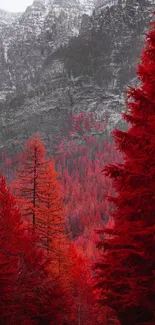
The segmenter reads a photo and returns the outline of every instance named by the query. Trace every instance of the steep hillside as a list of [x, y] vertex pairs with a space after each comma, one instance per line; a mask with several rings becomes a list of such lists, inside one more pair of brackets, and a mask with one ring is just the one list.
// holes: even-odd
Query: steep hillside
[[81, 23], [82, 15], [85, 12], [89, 9], [83, 5], [77, 0], [69, 0], [71, 1], [63, 0], [55, 0], [46, 2], [43, 0], [35, 0], [32, 5], [27, 8], [25, 12], [15, 17], [4, 11], [2, 12], [2, 16], [0, 28], [0, 35], [1, 45], [0, 62], [1, 60], [0, 69], [1, 75], [0, 84], [1, 96], [4, 97], [4, 91], [14, 91], [15, 89], [19, 92], [30, 90], [35, 82], [36, 78], [39, 73], [45, 59], [58, 48], [62, 45], [66, 44], [72, 36], [78, 35]]
[[[149, 26], [155, 6], [151, 0], [135, 0], [101, 1], [94, 4], [96, 8], [91, 16], [90, 7], [86, 1], [74, 2], [71, 7], [71, 1], [63, 0], [50, 1], [34, 1], [33, 6], [28, 7], [26, 11], [8, 26], [3, 28], [1, 38], [6, 47], [1, 46], [0, 63], [0, 87], [2, 96], [1, 107], [1, 131], [0, 145], [2, 149], [5, 145], [7, 151], [14, 152], [15, 147], [19, 149], [25, 139], [35, 132], [42, 132], [42, 137], [50, 142], [51, 148], [56, 135], [61, 134], [61, 127], [65, 122], [69, 111], [76, 113], [83, 111], [97, 112], [99, 116], [108, 115], [109, 119], [108, 130], [122, 121], [120, 114], [124, 107], [124, 99], [123, 92], [128, 84], [136, 83], [135, 74], [137, 61], [143, 44], [144, 34]], [[8, 93], [4, 100], [4, 91]]]

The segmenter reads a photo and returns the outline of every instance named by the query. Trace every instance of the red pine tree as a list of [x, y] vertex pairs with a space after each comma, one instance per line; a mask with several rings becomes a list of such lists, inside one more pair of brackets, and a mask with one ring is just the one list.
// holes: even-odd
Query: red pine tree
[[36, 210], [39, 205], [40, 196], [39, 195], [40, 181], [41, 177], [43, 177], [46, 164], [46, 160], [45, 157], [46, 153], [45, 148], [39, 137], [35, 135], [28, 141], [26, 145], [18, 167], [16, 171], [16, 178], [12, 185], [15, 194], [17, 199], [24, 218], [32, 222], [34, 229], [37, 223], [36, 218]]
[[70, 307], [68, 303], [67, 298], [62, 285], [58, 279], [49, 277], [47, 270], [47, 262], [43, 252], [38, 247], [38, 239], [32, 230], [28, 228], [28, 225], [24, 225], [15, 199], [6, 186], [4, 177], [0, 177], [0, 236], [1, 240], [0, 255], [0, 324], [5, 325], [19, 325], [23, 324], [27, 325], [52, 324], [62, 324], [64, 313], [68, 313]]
[[131, 124], [127, 132], [116, 130], [114, 132], [115, 139], [119, 150], [124, 153], [124, 162], [121, 164], [106, 166], [104, 172], [113, 180], [115, 188], [117, 192], [116, 198], [110, 198], [117, 208], [113, 211], [114, 225], [112, 229], [104, 229], [104, 240], [99, 244], [103, 249], [101, 259], [96, 265], [96, 271], [98, 275], [98, 285], [101, 289], [101, 300], [103, 304], [113, 308], [116, 312], [120, 321], [121, 325], [155, 324], [155, 235], [155, 196], [154, 192], [155, 184], [155, 162], [154, 158], [155, 150], [155, 23], [153, 23], [153, 28], [147, 33], [147, 42], [146, 47], [142, 55], [142, 61], [138, 69], [138, 74], [141, 84], [138, 88], [129, 88], [127, 102], [128, 112], [124, 115], [124, 119]]
[[54, 167], [50, 161], [46, 167], [43, 177], [41, 177], [40, 182], [39, 193], [40, 200], [39, 207], [37, 210], [37, 222], [39, 225], [40, 235], [42, 239], [43, 245], [47, 250], [48, 254], [51, 248], [52, 249], [51, 245], [54, 238], [59, 237], [59, 234], [64, 234], [65, 230], [65, 224], [63, 206], [60, 189], [59, 188], [59, 184], [57, 178], [57, 174], [54, 169]]
[[[1, 246], [0, 253], [1, 257], [0, 280], [1, 284], [0, 288], [1, 294], [0, 315], [1, 319], [1, 324], [17, 324], [17, 318], [20, 318], [26, 307], [22, 302], [22, 296], [21, 294], [23, 286], [24, 288], [24, 295], [30, 296], [29, 295], [36, 283], [38, 271], [42, 271], [40, 253], [36, 249], [36, 245], [34, 246], [34, 242], [29, 234], [26, 235], [26, 229], [23, 223], [20, 212], [18, 210], [16, 201], [5, 184], [5, 179], [1, 177], [0, 180], [0, 226]], [[32, 259], [30, 260], [29, 256], [33, 256], [33, 265], [31, 269]], [[29, 279], [29, 273], [30, 275], [31, 283], [28, 287]], [[28, 260], [27, 267], [26, 266], [26, 260]], [[37, 268], [39, 264], [40, 268]], [[22, 277], [22, 282], [20, 281]]]

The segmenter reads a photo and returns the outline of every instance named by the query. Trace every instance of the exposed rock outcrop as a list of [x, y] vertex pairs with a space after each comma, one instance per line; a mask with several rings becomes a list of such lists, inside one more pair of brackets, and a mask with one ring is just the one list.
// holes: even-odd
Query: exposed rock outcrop
[[[90, 2], [86, 0], [52, 0], [48, 1], [38, 0], [28, 7], [24, 13], [16, 15], [4, 14], [4, 24], [0, 23], [0, 37], [1, 41], [0, 56], [0, 122], [1, 128], [0, 147], [12, 152], [19, 149], [25, 139], [35, 132], [41, 132], [44, 139], [49, 139], [51, 148], [55, 138], [61, 131], [61, 126], [65, 121], [70, 110], [76, 113], [83, 111], [97, 112], [98, 116], [109, 115], [108, 131], [114, 126], [121, 123], [121, 112], [124, 108], [124, 101], [123, 92], [128, 84], [133, 84], [137, 81], [135, 71], [144, 40], [144, 34], [149, 26], [155, 6], [151, 0], [114, 0]], [[95, 10], [91, 13], [94, 5]]]

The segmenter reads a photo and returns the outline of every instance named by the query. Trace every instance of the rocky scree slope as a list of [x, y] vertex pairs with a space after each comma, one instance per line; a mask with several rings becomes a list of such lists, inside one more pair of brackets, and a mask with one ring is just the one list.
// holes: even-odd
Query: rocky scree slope
[[[0, 60], [0, 92], [1, 96], [0, 111], [0, 122], [1, 126], [0, 141], [0, 149], [12, 153], [19, 150], [25, 140], [35, 132], [40, 132], [51, 148], [55, 139], [61, 132], [61, 128], [67, 121], [68, 112], [78, 113], [82, 111], [95, 112], [100, 117], [109, 116], [108, 131], [116, 124], [124, 126], [121, 121], [121, 112], [124, 108], [124, 97], [123, 92], [128, 84], [133, 84], [137, 81], [135, 77], [136, 66], [143, 45], [144, 35], [152, 18], [155, 6], [151, 0], [133, 0], [103, 1], [89, 4], [85, 1], [81, 2], [70, 0], [56, 0], [46, 1], [34, 1], [34, 3], [24, 13], [19, 15], [8, 24], [4, 24], [0, 30], [1, 43]], [[96, 9], [89, 15], [94, 5]]]

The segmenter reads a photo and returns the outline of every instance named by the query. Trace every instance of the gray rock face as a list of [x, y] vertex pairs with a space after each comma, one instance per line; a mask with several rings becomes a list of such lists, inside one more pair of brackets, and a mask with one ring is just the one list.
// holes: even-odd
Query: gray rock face
[[[109, 117], [108, 130], [121, 122], [120, 114], [124, 107], [124, 99], [123, 92], [128, 84], [133, 84], [138, 81], [135, 78], [136, 67], [144, 40], [144, 34], [149, 25], [155, 6], [151, 0], [100, 0], [96, 1], [78, 0], [35, 0], [32, 6], [28, 7], [24, 13], [12, 14], [0, 11], [0, 38], [1, 42], [0, 53], [0, 123], [1, 127], [0, 140], [0, 148], [12, 153], [19, 150], [25, 140], [35, 132], [40, 132], [45, 140], [49, 140], [49, 147], [52, 148], [56, 136], [61, 133], [61, 126], [65, 123], [69, 111], [76, 113], [83, 111], [96, 112], [100, 118], [103, 114]], [[93, 7], [96, 8], [91, 15]]]
[[37, 76], [42, 68], [44, 60], [58, 48], [68, 42], [71, 37], [77, 35], [80, 27], [83, 10], [80, 3], [75, 1], [55, 0], [47, 3], [44, 1], [35, 0], [32, 6], [29, 6], [24, 13], [19, 16], [13, 17], [3, 11], [3, 17], [4, 23], [0, 25], [1, 52], [0, 59], [0, 70], [1, 74], [0, 87], [2, 99], [5, 91], [12, 91], [16, 90], [21, 92], [32, 88]]

